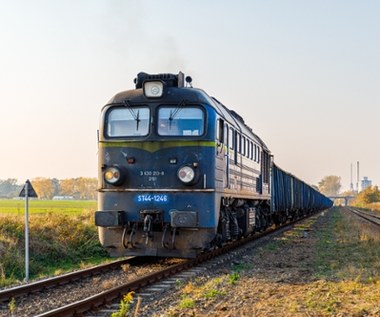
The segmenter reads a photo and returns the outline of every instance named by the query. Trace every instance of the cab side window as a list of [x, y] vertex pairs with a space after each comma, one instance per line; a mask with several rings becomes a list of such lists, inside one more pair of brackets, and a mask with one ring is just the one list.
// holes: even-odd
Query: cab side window
[[219, 143], [224, 143], [224, 133], [225, 135], [224, 128], [224, 120], [220, 119], [218, 119], [217, 122], [217, 127], [216, 125], [217, 130], [216, 135], [217, 133], [217, 141], [221, 142]]

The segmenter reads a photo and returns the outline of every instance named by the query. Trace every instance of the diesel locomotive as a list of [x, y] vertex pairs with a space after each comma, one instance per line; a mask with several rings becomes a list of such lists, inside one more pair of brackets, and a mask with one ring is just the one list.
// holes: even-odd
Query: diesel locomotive
[[102, 109], [98, 134], [98, 210], [95, 214], [95, 223], [98, 227], [100, 240], [111, 256], [139, 255], [150, 256], [195, 257], [199, 252], [265, 229], [269, 226], [283, 223], [290, 219], [330, 207], [332, 202], [316, 190], [274, 164], [271, 152], [262, 140], [244, 121], [242, 117], [202, 90], [192, 87], [192, 79], [180, 74], [155, 74], [139, 73], [135, 79], [135, 89], [122, 92], [114, 96]]

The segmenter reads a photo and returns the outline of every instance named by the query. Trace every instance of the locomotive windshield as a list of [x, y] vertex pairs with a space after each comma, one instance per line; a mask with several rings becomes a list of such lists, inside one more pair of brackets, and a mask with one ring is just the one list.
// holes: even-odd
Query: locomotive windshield
[[127, 107], [123, 108], [115, 108], [111, 109], [107, 116], [106, 133], [108, 136], [113, 137], [138, 136], [145, 136], [149, 134], [150, 111], [149, 107]]
[[201, 108], [188, 106], [184, 107], [179, 107], [163, 106], [158, 109], [158, 134], [162, 136], [201, 136], [204, 132], [204, 113]]

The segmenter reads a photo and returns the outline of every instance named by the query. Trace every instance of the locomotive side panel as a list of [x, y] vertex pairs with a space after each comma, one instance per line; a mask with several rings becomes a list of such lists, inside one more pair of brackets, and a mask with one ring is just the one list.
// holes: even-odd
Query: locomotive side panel
[[[216, 189], [224, 194], [225, 197], [234, 197], [245, 198], [249, 200], [258, 199], [270, 199], [270, 156], [268, 152], [264, 150], [260, 143], [255, 137], [249, 129], [243, 131], [241, 126], [237, 125], [236, 122], [227, 121], [225, 117], [219, 117], [217, 121], [217, 131], [216, 135], [217, 139], [216, 160], [215, 171], [216, 169]], [[266, 158], [264, 165], [262, 157]]]

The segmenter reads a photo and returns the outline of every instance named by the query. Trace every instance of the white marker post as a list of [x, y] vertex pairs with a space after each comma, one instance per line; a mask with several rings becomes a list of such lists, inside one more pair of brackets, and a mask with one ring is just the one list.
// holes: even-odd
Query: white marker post
[[29, 280], [29, 197], [33, 197], [37, 198], [37, 195], [32, 185], [28, 179], [25, 183], [25, 185], [21, 191], [19, 195], [19, 197], [25, 197], [25, 281], [28, 282]]
[[26, 181], [25, 186], [25, 281], [28, 282], [29, 278], [29, 208], [28, 197], [29, 185], [28, 181]]

